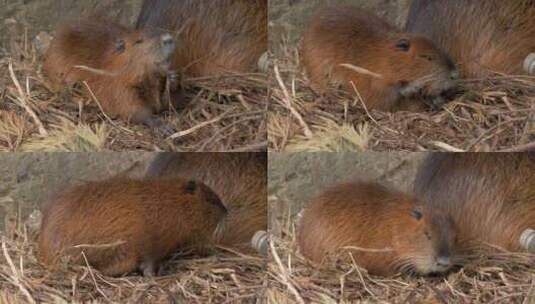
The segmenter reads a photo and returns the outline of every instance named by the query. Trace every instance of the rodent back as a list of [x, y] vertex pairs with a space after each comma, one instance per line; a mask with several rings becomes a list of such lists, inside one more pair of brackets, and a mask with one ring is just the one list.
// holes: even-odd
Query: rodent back
[[529, 153], [511, 153], [491, 155], [479, 153], [468, 153], [461, 155], [448, 154], [434, 154], [428, 157], [419, 169], [415, 182], [415, 193], [429, 208], [449, 214], [458, 228], [460, 241], [465, 250], [469, 250], [473, 245], [477, 246], [483, 242], [494, 244], [510, 250], [519, 250], [518, 238], [523, 230], [535, 225], [534, 215], [535, 211], [535, 162], [534, 155]]
[[[332, 6], [319, 9], [311, 19], [310, 24], [304, 35], [302, 52], [304, 65], [313, 85], [324, 91], [329, 81], [339, 83], [349, 91], [354, 91], [348, 82], [354, 82], [368, 107], [384, 110], [395, 110], [405, 97], [416, 99], [414, 95], [436, 97], [455, 87], [457, 76], [456, 67], [447, 55], [426, 38], [412, 34], [402, 32], [371, 13], [353, 6]], [[373, 76], [347, 68], [344, 63], [373, 72]]]
[[463, 77], [476, 78], [487, 76], [493, 72], [512, 74], [524, 74], [522, 64], [528, 54], [535, 51], [535, 43], [532, 38], [535, 34], [535, 22], [532, 17], [535, 13], [535, 3], [529, 0], [511, 1], [490, 0], [486, 1], [475, 1], [445, 0], [441, 1], [415, 0], [411, 5], [406, 29], [411, 32], [419, 33], [431, 39], [449, 54], [459, 64]]
[[368, 183], [348, 183], [334, 186], [323, 193], [306, 207], [299, 227], [298, 240], [302, 253], [318, 263], [324, 256], [346, 246], [353, 246], [371, 249], [390, 249], [390, 251], [372, 253], [360, 252], [364, 267], [376, 272], [393, 273], [398, 266], [411, 265], [418, 271], [424, 273], [442, 270], [442, 266], [449, 268], [449, 260], [447, 265], [437, 265], [437, 259], [443, 262], [453, 254], [453, 245], [452, 241], [455, 237], [455, 232], [448, 220], [437, 215], [428, 214], [426, 210], [421, 210], [412, 198], [401, 193], [392, 191], [380, 185]]
[[[113, 243], [119, 239], [128, 242], [131, 248], [143, 251], [143, 244], [147, 245], [147, 251], [150, 247], [171, 249], [178, 242], [184, 244], [193, 244], [200, 240], [209, 239], [214, 229], [225, 215], [225, 209], [215, 194], [202, 183], [180, 179], [144, 181], [132, 180], [121, 178], [89, 183], [72, 188], [53, 198], [43, 211], [43, 224], [40, 239], [44, 249], [68, 247], [80, 243]], [[51, 254], [57, 254], [60, 250], [53, 250]], [[161, 244], [152, 240], [160, 240]]]

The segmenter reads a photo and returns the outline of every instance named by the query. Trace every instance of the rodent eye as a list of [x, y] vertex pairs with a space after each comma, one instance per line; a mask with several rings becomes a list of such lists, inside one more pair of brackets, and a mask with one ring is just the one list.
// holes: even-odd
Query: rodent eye
[[191, 181], [188, 181], [185, 187], [185, 189], [186, 193], [190, 193], [191, 194], [195, 193], [197, 186], [196, 182], [193, 180], [189, 180]]
[[411, 211], [410, 215], [417, 220], [420, 220], [422, 217], [423, 216], [421, 212], [415, 209], [411, 210]]
[[118, 40], [116, 43], [115, 47], [116, 51], [120, 53], [124, 52], [126, 48], [126, 44], [124, 40]]
[[137, 44], [135, 45], [143, 43], [143, 39], [140, 39], [134, 42], [136, 43], [133, 44]]
[[396, 44], [396, 48], [402, 51], [406, 52], [410, 50], [411, 45], [409, 40], [407, 39], [400, 39]]

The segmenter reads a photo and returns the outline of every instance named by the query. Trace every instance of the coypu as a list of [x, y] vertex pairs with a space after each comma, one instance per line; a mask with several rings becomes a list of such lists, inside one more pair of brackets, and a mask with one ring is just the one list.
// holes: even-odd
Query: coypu
[[416, 196], [428, 207], [450, 215], [458, 229], [459, 244], [464, 245], [458, 249], [467, 254], [476, 250], [489, 250], [485, 244], [494, 245], [513, 252], [523, 251], [530, 245], [520, 242], [521, 235], [528, 229], [535, 229], [535, 152], [526, 153], [432, 153], [419, 168], [414, 187]]
[[258, 230], [267, 230], [267, 153], [159, 153], [151, 164], [147, 172], [147, 177], [159, 177], [178, 176], [201, 181], [210, 187], [221, 199], [228, 211], [226, 228], [222, 235], [220, 243], [224, 245], [248, 249], [252, 237]]
[[414, 0], [412, 2], [406, 27], [407, 31], [420, 34], [432, 40], [452, 57], [459, 67], [462, 78], [479, 78], [488, 76], [493, 72], [518, 75], [526, 73], [524, 62], [528, 63], [528, 54], [535, 52], [535, 9], [535, 1], [531, 0], [506, 1], [501, 0]]
[[172, 84], [169, 89], [173, 92], [177, 90], [178, 82], [176, 78], [176, 74], [169, 69], [170, 57], [174, 51], [175, 47], [174, 41], [169, 34], [158, 35], [144, 31], [133, 31], [112, 22], [96, 18], [65, 23], [59, 27], [49, 49], [46, 53], [43, 68], [44, 73], [51, 82], [54, 89], [58, 89], [82, 81], [86, 81], [105, 112], [110, 115], [129, 120], [135, 123], [142, 123], [152, 127], [158, 126], [162, 123], [152, 115], [169, 107], [163, 95], [168, 78]]
[[83, 252], [88, 263], [106, 275], [116, 276], [140, 269], [147, 276], [154, 275], [160, 261], [178, 249], [189, 248], [201, 248], [213, 238], [217, 238], [223, 226], [226, 210], [215, 193], [203, 183], [179, 178], [164, 180], [153, 179], [144, 181], [121, 178], [113, 178], [108, 180], [90, 183], [72, 188], [56, 196], [43, 207], [43, 221], [39, 238], [39, 260], [46, 265], [54, 265], [62, 255], [70, 256], [76, 264], [84, 264], [85, 260], [81, 253]]
[[171, 31], [176, 33], [176, 37], [183, 47], [177, 48], [173, 58], [171, 66], [175, 69], [184, 69], [184, 74], [194, 77], [202, 77], [218, 75], [228, 71], [244, 73], [254, 71], [260, 58], [268, 50], [268, 37], [267, 22], [268, 0], [263, 0], [145, 0], [137, 22], [137, 28]]
[[304, 67], [315, 91], [322, 93], [327, 90], [330, 81], [340, 85], [345, 91], [354, 92], [351, 82], [354, 84], [367, 107], [385, 111], [408, 110], [421, 110], [426, 102], [434, 107], [440, 107], [454, 91], [458, 74], [455, 66], [449, 58], [429, 40], [423, 37], [400, 31], [370, 12], [351, 6], [330, 6], [319, 9], [310, 20], [308, 28], [304, 34], [301, 53]]
[[315, 262], [321, 262], [324, 257], [344, 247], [357, 247], [362, 249], [352, 249], [351, 252], [359, 265], [367, 269], [370, 273], [380, 275], [391, 275], [399, 271], [425, 274], [445, 272], [452, 266], [456, 232], [449, 218], [438, 213], [427, 213], [421, 209], [416, 201], [411, 197], [399, 192], [392, 191], [378, 184], [358, 182], [335, 185], [324, 192], [305, 208], [298, 226], [298, 244], [303, 255]]

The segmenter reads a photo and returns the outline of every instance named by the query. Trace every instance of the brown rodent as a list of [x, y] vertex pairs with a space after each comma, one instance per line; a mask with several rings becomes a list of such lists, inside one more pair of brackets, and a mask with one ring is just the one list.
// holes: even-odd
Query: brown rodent
[[479, 78], [488, 76], [495, 72], [507, 74], [521, 75], [526, 73], [523, 68], [523, 64], [529, 54], [535, 51], [535, 0], [517, 0], [513, 1], [495, 0], [413, 0], [411, 6], [406, 30], [423, 35], [434, 41], [437, 45], [447, 52], [459, 66], [461, 76], [465, 78]]
[[267, 230], [267, 153], [159, 153], [150, 166], [147, 173], [147, 177], [159, 177], [178, 176], [201, 181], [210, 187], [221, 199], [228, 211], [225, 228], [220, 243], [224, 245], [247, 249], [254, 234], [260, 230]]
[[43, 207], [43, 221], [39, 238], [39, 259], [43, 264], [53, 266], [61, 256], [70, 256], [75, 263], [84, 264], [85, 260], [82, 251], [88, 263], [106, 275], [116, 276], [140, 269], [144, 275], [153, 275], [157, 269], [160, 261], [179, 249], [190, 248], [195, 249], [211, 242], [223, 225], [226, 211], [220, 200], [214, 192], [201, 182], [177, 178], [165, 180], [153, 179], [144, 181], [121, 178], [114, 178], [98, 182], [91, 182], [81, 186], [74, 187], [56, 196]]
[[411, 273], [427, 274], [445, 272], [453, 265], [453, 259], [456, 231], [449, 218], [438, 213], [429, 213], [421, 209], [413, 198], [400, 192], [392, 191], [378, 184], [358, 182], [335, 185], [324, 192], [305, 208], [298, 226], [298, 244], [303, 255], [316, 262], [321, 262], [324, 257], [348, 246], [361, 248], [351, 250], [357, 264], [367, 269], [369, 273], [379, 275], [392, 275], [399, 271]]
[[427, 158], [419, 169], [415, 182], [415, 195], [428, 207], [450, 215], [458, 229], [459, 245], [459, 250], [468, 255], [476, 250], [483, 250], [487, 253], [490, 248], [484, 244], [497, 246], [510, 251], [524, 251], [519, 241], [522, 233], [528, 228], [535, 229], [535, 152], [524, 153], [434, 153]]
[[194, 77], [203, 77], [219, 75], [228, 72], [236, 72], [241, 73], [254, 71], [260, 58], [268, 49], [267, 21], [268, 1], [262, 0], [145, 0], [137, 24], [137, 28], [161, 29], [174, 32], [182, 47], [177, 48], [173, 58], [172, 65], [173, 69], [181, 70], [187, 75]]
[[[77, 82], [86, 81], [88, 85], [105, 112], [111, 116], [118, 116], [136, 123], [143, 123], [150, 126], [157, 126], [160, 122], [152, 115], [170, 107], [163, 95], [166, 85], [167, 76], [176, 77], [169, 68], [171, 56], [175, 48], [174, 39], [168, 34], [158, 35], [144, 31], [134, 31], [109, 21], [96, 18], [64, 23], [57, 29], [55, 37], [45, 56], [43, 71], [56, 89], [71, 85]], [[171, 90], [176, 91], [178, 84], [173, 84]]]
[[[367, 108], [389, 111], [402, 110], [421, 110], [425, 102], [435, 107], [439, 107], [446, 101], [449, 94], [455, 89], [458, 72], [450, 59], [428, 39], [417, 35], [401, 32], [370, 12], [351, 6], [342, 6], [322, 7], [313, 15], [303, 36], [302, 51], [302, 61], [314, 90], [320, 93], [326, 92], [331, 82], [339, 85], [346, 91], [354, 94], [353, 82]], [[359, 72], [342, 65], [349, 64], [376, 74], [372, 76], [368, 73]]]

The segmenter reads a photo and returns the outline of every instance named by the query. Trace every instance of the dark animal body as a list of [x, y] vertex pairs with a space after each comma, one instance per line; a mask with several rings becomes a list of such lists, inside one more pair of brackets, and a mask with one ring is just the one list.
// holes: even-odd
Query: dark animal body
[[423, 35], [432, 40], [441, 48], [449, 54], [458, 65], [463, 78], [479, 78], [489, 76], [495, 72], [516, 75], [525, 74], [524, 63], [529, 54], [535, 52], [535, 1], [531, 0], [413, 0], [406, 27], [407, 31]]
[[373, 274], [382, 275], [391, 275], [399, 271], [427, 274], [446, 271], [452, 266], [456, 231], [449, 218], [438, 213], [429, 213], [421, 211], [415, 199], [400, 192], [393, 191], [377, 184], [357, 182], [336, 185], [325, 191], [307, 206], [298, 225], [298, 244], [303, 255], [316, 262], [320, 262], [328, 255], [336, 252], [344, 247], [354, 247], [358, 249], [350, 249], [357, 263]]
[[208, 185], [221, 199], [228, 211], [225, 228], [220, 243], [224, 245], [247, 249], [254, 234], [260, 230], [267, 230], [267, 153], [159, 153], [148, 169], [147, 176], [159, 178], [177, 176], [198, 180]]
[[519, 240], [522, 233], [528, 228], [535, 229], [535, 153], [435, 153], [428, 157], [420, 168], [415, 181], [415, 193], [426, 207], [434, 212], [446, 213], [451, 216], [459, 232], [459, 250], [466, 254], [473, 253], [473, 250], [483, 250], [488, 251], [491, 247], [485, 246], [490, 244], [511, 251], [524, 251]]
[[321, 8], [313, 15], [303, 36], [302, 51], [302, 62], [315, 91], [322, 93], [328, 91], [330, 83], [338, 84], [342, 89], [351, 93], [355, 92], [354, 85], [368, 108], [388, 111], [403, 110], [420, 110], [424, 108], [424, 102], [436, 106], [440, 106], [447, 101], [448, 95], [456, 88], [458, 73], [452, 61], [428, 39], [418, 35], [402, 32], [387, 23], [372, 13], [352, 6], [330, 6]]
[[137, 123], [143, 123], [153, 127], [160, 123], [152, 115], [170, 107], [167, 99], [163, 97], [167, 82], [167, 77], [174, 72], [169, 70], [170, 60], [175, 48], [174, 41], [170, 35], [162, 35], [141, 31], [134, 31], [109, 21], [96, 18], [70, 22], [66, 23], [58, 28], [55, 38], [45, 56], [43, 71], [55, 89], [71, 86], [77, 82], [86, 81], [88, 85], [105, 112], [111, 116], [116, 116]]
[[268, 48], [267, 18], [268, 4], [267, 0], [145, 0], [137, 24], [137, 28], [160, 30], [174, 33], [181, 46], [176, 51], [173, 57], [172, 64], [173, 69], [181, 70], [187, 75], [195, 77], [204, 76], [213, 76], [231, 72], [251, 72], [255, 70], [259, 59]]
[[42, 263], [52, 266], [65, 256], [69, 256], [74, 263], [85, 264], [84, 255], [89, 264], [107, 275], [116, 276], [140, 269], [146, 275], [152, 275], [156, 271], [161, 260], [180, 249], [190, 249], [201, 248], [210, 243], [217, 237], [218, 225], [223, 225], [226, 211], [217, 195], [203, 183], [177, 178], [165, 180], [152, 179], [144, 181], [119, 178], [115, 178], [104, 181], [94, 182], [72, 188], [60, 193], [43, 206], [43, 221], [39, 238], [39, 258]]

